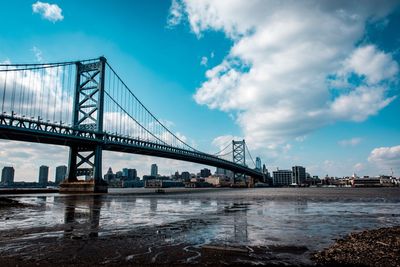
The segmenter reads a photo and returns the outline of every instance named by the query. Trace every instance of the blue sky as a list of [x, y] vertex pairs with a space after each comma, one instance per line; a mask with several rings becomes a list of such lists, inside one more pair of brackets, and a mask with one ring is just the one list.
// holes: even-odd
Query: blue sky
[[[201, 3], [180, 1], [53, 1], [49, 3], [21, 0], [1, 2], [0, 49], [0, 61], [25, 62], [71, 60], [104, 56], [144, 104], [159, 118], [173, 123], [172, 130], [183, 134], [201, 150], [208, 152], [218, 151], [219, 146], [234, 137], [245, 137], [254, 155], [259, 155], [269, 169], [288, 168], [296, 164], [306, 166], [311, 174], [320, 175], [375, 175], [393, 170], [398, 177], [400, 170], [400, 127], [398, 121], [400, 113], [399, 84], [400, 34], [400, 11], [396, 1], [366, 1], [361, 8], [357, 2], [347, 1], [335, 3], [328, 1], [312, 1], [280, 4], [274, 1], [205, 1]], [[53, 167], [66, 162], [67, 149], [34, 144], [27, 145], [6, 141], [1, 141], [0, 167], [12, 164], [17, 170], [16, 179], [36, 180], [37, 166], [44, 163]], [[148, 173], [152, 162], [158, 162], [162, 174], [169, 174], [178, 169], [196, 172], [203, 166], [187, 163], [125, 154], [105, 153], [104, 166], [137, 168], [140, 175]], [[22, 149], [25, 156], [18, 156]], [[55, 160], [53, 154], [60, 154]]]

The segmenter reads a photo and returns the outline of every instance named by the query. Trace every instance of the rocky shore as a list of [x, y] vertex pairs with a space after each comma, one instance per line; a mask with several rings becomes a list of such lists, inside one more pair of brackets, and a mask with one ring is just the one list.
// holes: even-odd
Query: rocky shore
[[387, 228], [382, 228], [374, 230], [368, 230], [358, 233], [352, 233], [342, 239], [337, 240], [335, 244], [328, 248], [313, 255], [312, 258], [318, 264], [324, 266], [400, 266], [400, 226]]

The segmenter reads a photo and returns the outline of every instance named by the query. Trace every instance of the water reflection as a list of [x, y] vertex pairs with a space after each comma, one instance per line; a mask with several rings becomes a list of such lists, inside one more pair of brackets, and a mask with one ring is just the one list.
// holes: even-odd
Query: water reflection
[[233, 223], [234, 225], [234, 242], [237, 243], [242, 244], [247, 242], [248, 240], [248, 233], [247, 214], [247, 208], [246, 208], [234, 213], [233, 217], [234, 221]]
[[156, 215], [157, 210], [158, 200], [157, 198], [151, 198], [150, 201], [150, 216], [152, 216]]
[[64, 231], [64, 237], [69, 238], [96, 237], [98, 237], [100, 218], [100, 212], [102, 204], [102, 196], [101, 195], [97, 196], [92, 196], [83, 198], [80, 196], [70, 196], [66, 197], [65, 202], [64, 222], [65, 226]]

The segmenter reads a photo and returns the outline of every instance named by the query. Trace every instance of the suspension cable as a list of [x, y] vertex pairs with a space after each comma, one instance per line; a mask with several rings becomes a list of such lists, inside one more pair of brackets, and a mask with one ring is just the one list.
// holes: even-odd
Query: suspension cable
[[253, 163], [256, 168], [256, 166], [255, 162], [252, 157], [249, 149], [247, 145], [247, 143], [245, 143], [246, 148], [251, 160], [252, 160]]

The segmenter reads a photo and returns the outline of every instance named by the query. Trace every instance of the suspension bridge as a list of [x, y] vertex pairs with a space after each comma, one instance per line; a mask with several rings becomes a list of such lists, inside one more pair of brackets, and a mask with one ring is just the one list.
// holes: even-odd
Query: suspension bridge
[[[65, 62], [25, 64], [0, 64], [0, 102], [1, 106], [0, 123], [0, 138], [10, 140], [33, 142], [65, 146], [69, 146], [69, 156], [67, 177], [60, 187], [66, 191], [107, 191], [107, 185], [102, 178], [102, 150], [155, 156], [208, 165], [232, 171], [237, 179], [246, 175], [256, 179], [261, 179], [263, 175], [260, 170], [251, 168], [246, 165], [246, 152], [254, 162], [244, 140], [233, 141], [220, 151], [214, 154], [201, 152], [186, 142], [153, 115], [135, 95], [111, 66], [104, 57], [94, 59]], [[92, 182], [82, 182], [81, 177], [89, 178]]]

